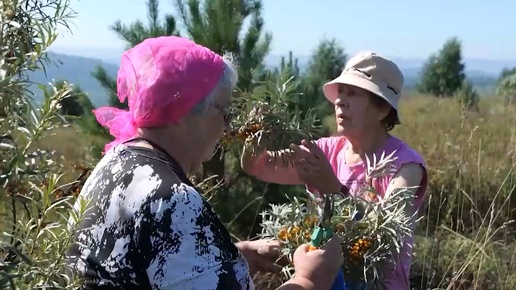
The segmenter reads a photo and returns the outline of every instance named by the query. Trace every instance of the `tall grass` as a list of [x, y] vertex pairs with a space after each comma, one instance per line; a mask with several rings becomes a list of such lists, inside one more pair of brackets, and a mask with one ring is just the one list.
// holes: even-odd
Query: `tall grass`
[[450, 100], [438, 100], [430, 98], [419, 97], [403, 104], [404, 125], [396, 130], [397, 134], [416, 149], [423, 153], [428, 163], [430, 182], [427, 207], [423, 213], [425, 217], [418, 232], [414, 270], [421, 276], [420, 286], [430, 282], [433, 287], [446, 285], [450, 289], [516, 289], [516, 251], [515, 226], [512, 222], [516, 217], [516, 197], [515, 193], [516, 179], [515, 167], [516, 163], [516, 107], [505, 107], [503, 101], [495, 98], [482, 98], [478, 114], [465, 111], [458, 104]]

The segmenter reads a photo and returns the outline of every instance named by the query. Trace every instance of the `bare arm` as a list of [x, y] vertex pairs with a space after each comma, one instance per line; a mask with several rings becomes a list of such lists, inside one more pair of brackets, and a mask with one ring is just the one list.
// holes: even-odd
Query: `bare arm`
[[[403, 164], [390, 183], [386, 191], [386, 196], [388, 196], [396, 190], [404, 189], [409, 191], [412, 193], [412, 197], [406, 202], [414, 203], [415, 197], [421, 185], [425, 173], [423, 168], [420, 164], [414, 163]], [[413, 206], [406, 208], [409, 214], [413, 214], [414, 210]]]
[[246, 173], [256, 178], [266, 182], [288, 185], [299, 185], [304, 184], [298, 175], [292, 164], [284, 162], [284, 158], [287, 153], [288, 155], [291, 149], [287, 149], [279, 151], [263, 151], [260, 153], [254, 154], [245, 148], [241, 158], [241, 166]]

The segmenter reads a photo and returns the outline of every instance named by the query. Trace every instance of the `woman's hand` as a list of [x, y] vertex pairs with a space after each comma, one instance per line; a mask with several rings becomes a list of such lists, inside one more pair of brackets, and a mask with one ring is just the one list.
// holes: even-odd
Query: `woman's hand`
[[301, 180], [310, 186], [312, 186], [320, 192], [327, 194], [340, 192], [342, 185], [336, 176], [332, 167], [324, 153], [314, 142], [310, 142], [306, 140], [302, 140], [301, 145], [292, 144], [290, 148], [293, 152], [292, 156], [294, 166]]
[[283, 285], [278, 288], [278, 290], [309, 289], [329, 289], [333, 283], [338, 272], [341, 268], [344, 261], [341, 244], [342, 240], [335, 234], [326, 244], [319, 249], [313, 251], [309, 251], [310, 246], [307, 244], [302, 245], [295, 251], [293, 259], [296, 276]]
[[259, 271], [260, 272], [266, 272], [279, 273], [288, 260], [287, 258], [282, 256], [281, 249], [281, 244], [279, 241], [262, 239], [261, 240], [249, 241], [244, 241], [236, 243], [236, 245], [248, 263], [252, 275]]

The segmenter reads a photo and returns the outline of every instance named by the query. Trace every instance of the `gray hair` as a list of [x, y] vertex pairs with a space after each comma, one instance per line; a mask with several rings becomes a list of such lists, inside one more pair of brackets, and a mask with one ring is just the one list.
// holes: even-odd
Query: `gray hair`
[[191, 110], [192, 114], [197, 115], [204, 113], [207, 109], [213, 105], [213, 101], [215, 93], [219, 88], [228, 88], [232, 90], [236, 87], [236, 84], [238, 80], [238, 76], [236, 67], [234, 61], [233, 54], [229, 53], [225, 53], [223, 57], [224, 65], [223, 75], [217, 84], [212, 90], [204, 99], [194, 106], [195, 107]]

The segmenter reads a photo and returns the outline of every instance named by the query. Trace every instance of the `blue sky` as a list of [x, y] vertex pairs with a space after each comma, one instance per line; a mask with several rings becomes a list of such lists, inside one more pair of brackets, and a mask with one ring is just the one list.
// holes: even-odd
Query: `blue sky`
[[[350, 54], [363, 50], [372, 50], [392, 57], [415, 58], [425, 58], [440, 47], [448, 37], [457, 36], [463, 41], [463, 56], [470, 58], [516, 60], [516, 21], [513, 14], [516, 9], [516, 1], [502, 0], [483, 1], [479, 0], [435, 0], [420, 1], [398, 0], [393, 1], [381, 0], [358, 1], [330, 0], [264, 0], [264, 14], [266, 29], [273, 34], [272, 55], [286, 54], [290, 49], [297, 55], [309, 55], [322, 37], [336, 37]], [[63, 33], [50, 49], [70, 54], [102, 58], [117, 58], [125, 44], [107, 27], [119, 18], [126, 24], [138, 19], [146, 20], [145, 0], [72, 0], [72, 6], [79, 14], [73, 21], [73, 34]], [[173, 12], [173, 0], [167, 0], [160, 3], [161, 11], [165, 13]]]

